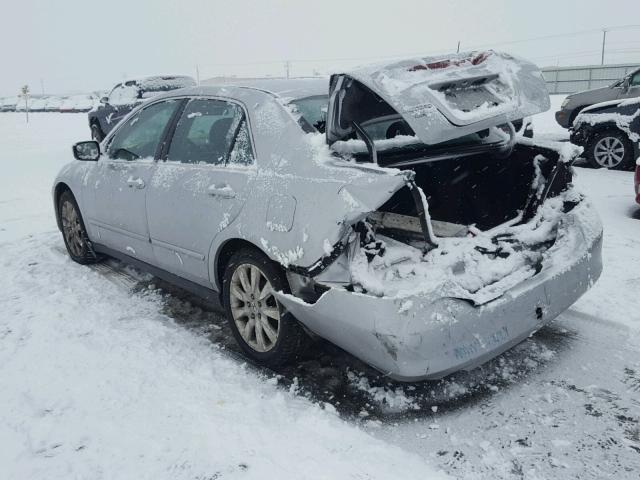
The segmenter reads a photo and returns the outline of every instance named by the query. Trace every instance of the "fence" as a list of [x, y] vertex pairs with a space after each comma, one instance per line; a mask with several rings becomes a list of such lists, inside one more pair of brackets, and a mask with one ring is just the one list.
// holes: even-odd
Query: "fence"
[[620, 79], [633, 70], [638, 68], [639, 64], [618, 64], [614, 65], [599, 65], [572, 67], [548, 67], [541, 69], [550, 94], [568, 94], [591, 89], [607, 86]]

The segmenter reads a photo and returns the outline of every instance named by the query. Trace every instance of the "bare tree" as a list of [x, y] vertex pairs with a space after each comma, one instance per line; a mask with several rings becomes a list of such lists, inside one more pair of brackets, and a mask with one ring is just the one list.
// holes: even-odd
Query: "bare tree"
[[24, 85], [21, 89], [21, 95], [24, 99], [25, 103], [25, 106], [26, 120], [28, 124], [29, 118], [29, 106], [30, 90], [28, 85]]

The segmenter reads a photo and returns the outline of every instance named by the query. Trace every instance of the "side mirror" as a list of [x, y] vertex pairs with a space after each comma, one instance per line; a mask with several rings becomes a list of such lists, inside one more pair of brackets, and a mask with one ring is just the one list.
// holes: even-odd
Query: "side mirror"
[[108, 102], [108, 97], [104, 96], [105, 97], [100, 98], [100, 103], [105, 104], [109, 103]]
[[84, 161], [97, 161], [100, 156], [100, 147], [98, 142], [94, 141], [86, 141], [82, 142], [79, 142], [73, 145], [73, 152], [74, 156], [77, 160]]

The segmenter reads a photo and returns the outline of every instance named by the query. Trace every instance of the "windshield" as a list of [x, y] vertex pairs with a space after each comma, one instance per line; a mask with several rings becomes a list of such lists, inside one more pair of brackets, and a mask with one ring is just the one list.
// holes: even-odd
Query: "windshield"
[[325, 131], [328, 100], [328, 95], [319, 95], [295, 100], [290, 103], [296, 113], [297, 113], [301, 116], [299, 122], [304, 130], [308, 132], [316, 132], [324, 133]]

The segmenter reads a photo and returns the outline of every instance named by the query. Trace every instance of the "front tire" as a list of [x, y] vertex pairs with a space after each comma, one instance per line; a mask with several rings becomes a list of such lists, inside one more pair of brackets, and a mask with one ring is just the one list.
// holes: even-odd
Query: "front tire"
[[613, 130], [609, 130], [596, 133], [588, 145], [585, 153], [591, 165], [596, 168], [602, 168], [618, 170], [625, 170], [631, 168], [633, 164], [633, 146], [625, 133]]
[[275, 367], [292, 362], [299, 357], [306, 339], [306, 334], [293, 316], [284, 310], [277, 300], [273, 292], [278, 291], [289, 293], [289, 287], [281, 268], [257, 250], [246, 248], [235, 253], [227, 264], [223, 279], [223, 300], [230, 327], [238, 344], [247, 357], [259, 364], [269, 367]]
[[95, 253], [87, 234], [86, 229], [79, 208], [75, 199], [71, 192], [67, 190], [61, 194], [58, 203], [58, 214], [61, 222], [63, 237], [67, 251], [72, 260], [81, 264], [88, 264], [95, 263], [100, 260], [99, 256]]

